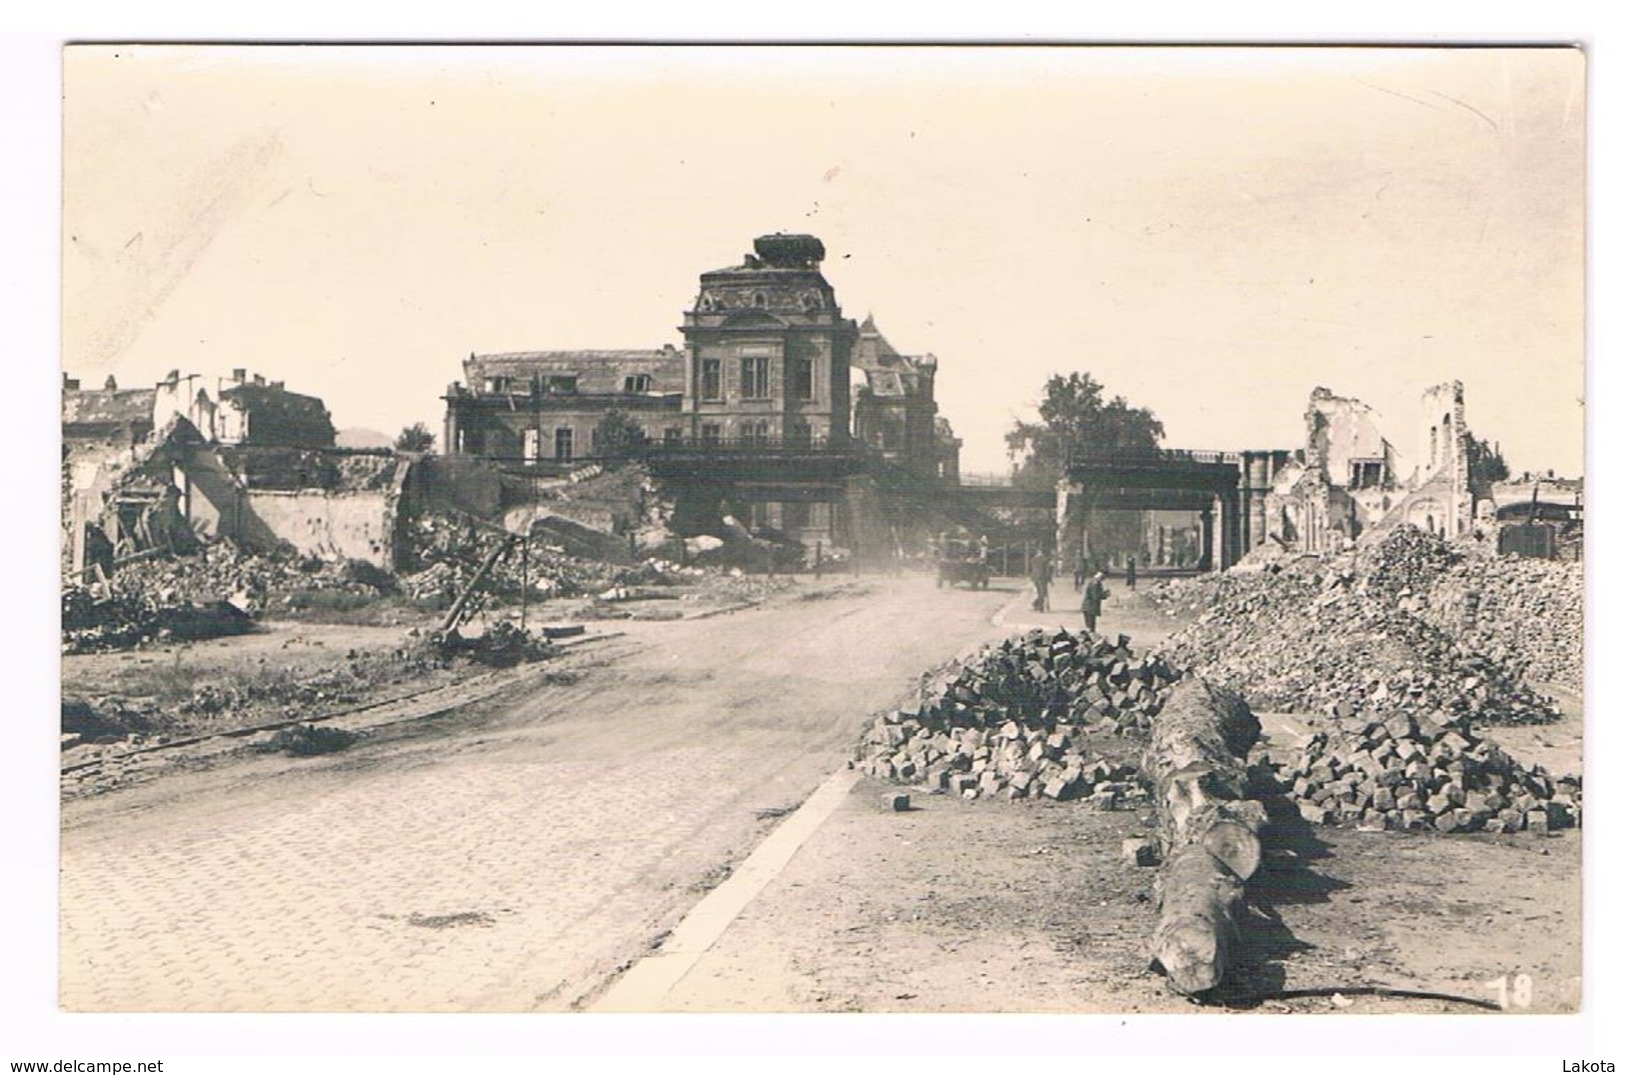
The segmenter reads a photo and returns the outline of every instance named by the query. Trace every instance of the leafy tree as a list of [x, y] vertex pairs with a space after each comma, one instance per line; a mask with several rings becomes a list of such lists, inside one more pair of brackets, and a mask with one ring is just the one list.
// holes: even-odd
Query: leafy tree
[[405, 452], [428, 452], [433, 450], [436, 438], [423, 422], [418, 422], [404, 428], [397, 437], [394, 445], [397, 450]]
[[609, 409], [595, 426], [593, 434], [594, 453], [602, 457], [609, 458], [624, 457], [632, 450], [647, 443], [647, 433], [620, 409]]
[[1005, 438], [1008, 452], [1018, 465], [1015, 477], [1016, 485], [1031, 488], [1050, 487], [1064, 472], [1068, 454], [1075, 450], [1126, 448], [1157, 448], [1164, 435], [1164, 427], [1149, 409], [1131, 407], [1121, 395], [1105, 400], [1103, 386], [1087, 373], [1074, 372], [1066, 376], [1052, 375], [1045, 384], [1037, 423], [1018, 421]]
[[1493, 483], [1507, 480], [1510, 474], [1498, 444], [1492, 445], [1478, 439], [1468, 432], [1466, 442], [1469, 482], [1470, 488], [1486, 488]]

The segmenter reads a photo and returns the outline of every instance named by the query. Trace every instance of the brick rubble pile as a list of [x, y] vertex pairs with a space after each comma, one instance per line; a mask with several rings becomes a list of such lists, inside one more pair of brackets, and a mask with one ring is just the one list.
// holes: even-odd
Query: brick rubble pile
[[369, 596], [394, 589], [390, 574], [363, 561], [328, 561], [290, 551], [255, 552], [227, 538], [208, 544], [192, 555], [142, 560], [120, 565], [111, 580], [114, 593], [139, 596], [160, 604], [189, 601], [229, 600], [246, 611], [257, 612], [280, 603], [290, 592], [333, 590]]
[[1061, 631], [1036, 630], [982, 649], [966, 661], [955, 663], [927, 682], [917, 708], [879, 715], [868, 730], [861, 751], [860, 768], [874, 776], [973, 798], [1002, 794], [1010, 798], [1086, 799], [1101, 809], [1145, 800], [1135, 765], [1110, 762], [1087, 749], [1087, 733], [1109, 730], [1118, 734], [1141, 732], [1160, 709], [1163, 694], [1179, 675], [1158, 657], [1135, 656], [1125, 635], [1112, 640], [1087, 632]]
[[1347, 556], [1322, 564], [1303, 559], [1278, 571], [1225, 575], [1214, 591], [1214, 603], [1193, 623], [1169, 639], [1166, 650], [1171, 662], [1241, 691], [1256, 709], [1311, 713], [1342, 703], [1373, 714], [1406, 713], [1441, 721], [1466, 720], [1474, 724], [1544, 723], [1558, 718], [1558, 708], [1550, 698], [1534, 689], [1513, 669], [1423, 619], [1417, 590], [1433, 571], [1453, 568], [1402, 530], [1370, 556], [1363, 574]]
[[387, 572], [360, 560], [330, 562], [289, 551], [255, 553], [226, 538], [187, 555], [136, 560], [119, 566], [107, 586], [68, 584], [61, 592], [63, 652], [70, 654], [133, 646], [144, 643], [208, 638], [248, 631], [254, 614], [290, 604], [290, 595], [331, 590], [366, 597], [394, 591], [395, 581]]
[[1442, 536], [1403, 526], [1386, 537], [1362, 562], [1367, 589], [1384, 597], [1502, 667], [1507, 673], [1537, 683], [1549, 683], [1578, 692], [1583, 682], [1584, 570], [1579, 562], [1495, 555], [1487, 548], [1471, 542], [1449, 543]]
[[1491, 741], [1475, 734], [1467, 723], [1392, 712], [1379, 716], [1360, 714], [1347, 705], [1334, 707], [1321, 727], [1278, 771], [1276, 776], [1305, 819], [1313, 824], [1353, 823], [1364, 829], [1427, 830], [1442, 832], [1542, 832], [1580, 825], [1582, 781], [1576, 776], [1553, 777], [1541, 767], [1523, 767]]
[[1577, 562], [1503, 557], [1466, 559], [1435, 581], [1425, 597], [1418, 600], [1417, 616], [1469, 644], [1488, 657], [1534, 683], [1548, 684], [1578, 693], [1583, 689], [1584, 566]]
[[[490, 528], [440, 515], [423, 515], [411, 521], [409, 561], [416, 569], [400, 577], [401, 590], [413, 600], [439, 597], [449, 601], [464, 590], [488, 555], [505, 540], [503, 535]], [[554, 547], [532, 541], [527, 561], [516, 548], [500, 560], [487, 577], [486, 592], [510, 596], [519, 595], [526, 586], [534, 596], [572, 596], [600, 591], [617, 583], [620, 569], [612, 565], [570, 556]]]
[[245, 633], [253, 627], [249, 614], [228, 603], [219, 601], [195, 602], [173, 598], [161, 601], [140, 593], [117, 593], [101, 596], [87, 588], [73, 587], [61, 592], [61, 651], [66, 655], [132, 647], [143, 643], [196, 640]]

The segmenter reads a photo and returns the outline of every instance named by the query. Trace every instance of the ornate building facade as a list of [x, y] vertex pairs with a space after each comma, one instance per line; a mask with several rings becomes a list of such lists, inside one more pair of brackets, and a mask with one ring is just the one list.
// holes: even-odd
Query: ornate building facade
[[686, 377], [683, 407], [691, 440], [703, 444], [843, 446], [850, 437], [850, 366], [858, 327], [843, 316], [832, 287], [819, 271], [826, 249], [813, 235], [780, 235], [759, 237], [740, 265], [702, 273], [698, 297], [684, 318]]

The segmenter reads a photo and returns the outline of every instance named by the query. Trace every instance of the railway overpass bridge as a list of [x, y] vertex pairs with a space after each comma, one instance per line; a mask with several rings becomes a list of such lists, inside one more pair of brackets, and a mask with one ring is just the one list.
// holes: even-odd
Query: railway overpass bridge
[[1053, 520], [1058, 564], [1074, 565], [1081, 556], [1102, 559], [1103, 511], [1188, 511], [1200, 521], [1200, 570], [1222, 570], [1263, 539], [1263, 504], [1271, 476], [1288, 455], [1284, 452], [1232, 452], [1161, 449], [1117, 449], [1071, 453], [1063, 478], [1054, 489], [1030, 489], [986, 478], [953, 484], [920, 478], [857, 444], [758, 440], [751, 441], [650, 444], [637, 453], [666, 487], [676, 494], [679, 514], [696, 520], [716, 512], [722, 501], [770, 501], [821, 505], [802, 537], [880, 549], [896, 544], [899, 524], [909, 520], [934, 527], [950, 521], [982, 533], [999, 530], [996, 512], [1015, 510], [1047, 512]]
[[1263, 540], [1264, 502], [1271, 477], [1288, 455], [1280, 451], [1231, 452], [1169, 449], [1121, 448], [1071, 452], [1065, 474], [1056, 491], [1057, 546], [1059, 563], [1074, 564], [1082, 558], [1099, 559], [1100, 513], [1111, 511], [1189, 511], [1200, 519], [1199, 570], [1223, 570]]

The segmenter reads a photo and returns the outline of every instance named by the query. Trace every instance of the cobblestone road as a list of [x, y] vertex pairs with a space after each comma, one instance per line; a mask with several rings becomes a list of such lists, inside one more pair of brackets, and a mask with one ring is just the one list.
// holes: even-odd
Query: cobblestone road
[[389, 741], [321, 759], [248, 763], [233, 772], [173, 776], [144, 788], [65, 807], [61, 867], [61, 1000], [66, 1009], [99, 1011], [542, 1010], [575, 1008], [639, 956], [777, 822], [758, 815], [793, 806], [844, 758], [864, 715], [908, 690], [919, 672], [995, 632], [988, 619], [1012, 594], [936, 590], [927, 579], [865, 581], [864, 593], [783, 605], [699, 622], [641, 625], [576, 685], [544, 687]]

